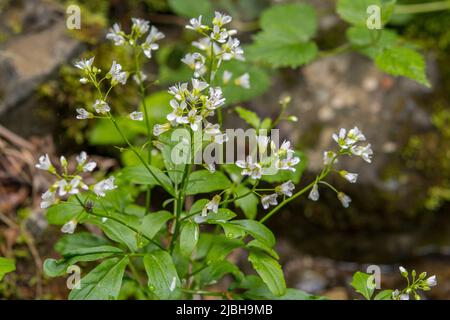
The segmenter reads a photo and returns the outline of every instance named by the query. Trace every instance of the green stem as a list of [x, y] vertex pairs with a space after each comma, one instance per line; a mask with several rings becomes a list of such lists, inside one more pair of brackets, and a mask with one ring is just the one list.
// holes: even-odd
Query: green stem
[[441, 1], [425, 3], [414, 4], [400, 5], [396, 5], [394, 10], [394, 14], [413, 14], [431, 12], [436, 11], [449, 10], [450, 8], [450, 1], [448, 0], [446, 1]]

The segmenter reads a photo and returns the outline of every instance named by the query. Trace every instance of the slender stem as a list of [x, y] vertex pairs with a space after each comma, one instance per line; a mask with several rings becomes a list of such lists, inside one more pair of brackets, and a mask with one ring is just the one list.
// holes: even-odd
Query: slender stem
[[425, 3], [414, 4], [396, 5], [394, 10], [394, 14], [411, 14], [431, 12], [436, 11], [449, 10], [450, 8], [450, 1], [448, 0], [446, 1], [440, 1]]
[[[139, 87], [140, 97], [141, 103], [144, 110], [144, 115], [146, 126], [147, 131], [148, 147], [148, 151], [147, 158], [148, 156], [148, 161], [151, 165], [152, 153], [151, 141], [152, 139], [152, 134], [150, 118], [148, 112], [146, 102], [146, 96], [144, 83], [141, 77], [140, 69], [141, 69], [139, 57], [140, 50], [135, 50], [135, 74], [137, 78], [139, 83]], [[146, 200], [145, 213], [147, 215], [149, 211], [151, 202], [151, 187], [150, 184], [147, 188], [146, 196]]]

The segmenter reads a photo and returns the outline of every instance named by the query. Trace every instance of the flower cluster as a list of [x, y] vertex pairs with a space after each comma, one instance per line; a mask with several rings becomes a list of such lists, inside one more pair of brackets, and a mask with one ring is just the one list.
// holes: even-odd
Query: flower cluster
[[[97, 164], [93, 160], [88, 161], [88, 156], [83, 150], [76, 158], [76, 167], [73, 172], [69, 173], [68, 163], [67, 159], [63, 156], [60, 157], [60, 173], [56, 168], [51, 161], [48, 154], [42, 155], [36, 165], [36, 168], [47, 171], [56, 177], [57, 179], [41, 197], [42, 200], [40, 205], [44, 210], [57, 203], [62, 199], [70, 195], [76, 195], [84, 191], [88, 191], [93, 192], [96, 196], [103, 197], [106, 195], [106, 191], [112, 190], [116, 188], [114, 182], [115, 178], [112, 176], [97, 183], [89, 186], [84, 182], [82, 174], [91, 172], [96, 168]], [[62, 231], [71, 233], [75, 230], [68, 225], [64, 225]], [[69, 225], [73, 225], [75, 221], [71, 221]]]
[[[199, 78], [204, 77], [209, 71], [211, 80], [213, 80], [218, 67], [221, 65], [222, 61], [228, 61], [234, 59], [244, 61], [244, 52], [240, 45], [240, 41], [234, 37], [237, 32], [233, 29], [230, 30], [224, 27], [232, 21], [231, 16], [216, 11], [212, 21], [212, 25], [206, 25], [202, 24], [202, 16], [190, 20], [190, 24], [185, 27], [195, 31], [204, 36], [198, 40], [193, 42], [192, 45], [203, 52], [188, 53], [181, 61], [194, 71], [194, 77]], [[248, 72], [235, 79], [235, 84], [244, 88], [250, 88], [250, 78]], [[228, 83], [231, 79], [232, 73], [228, 71], [224, 71], [222, 80], [224, 84]], [[208, 70], [208, 68], [213, 68], [213, 70]]]
[[422, 272], [418, 277], [415, 270], [411, 270], [411, 279], [409, 278], [410, 274], [404, 267], [400, 266], [399, 270], [402, 276], [407, 280], [408, 286], [403, 290], [397, 290], [393, 291], [392, 296], [392, 300], [410, 300], [411, 295], [415, 300], [420, 300], [421, 298], [417, 291], [421, 290], [424, 291], [429, 291], [433, 287], [437, 285], [437, 280], [435, 274], [427, 278], [427, 272]]
[[[340, 149], [336, 152], [332, 151], [325, 151], [323, 154], [323, 159], [324, 169], [322, 173], [328, 173], [332, 169], [334, 164], [338, 162], [338, 157], [342, 155], [348, 155], [350, 156], [355, 155], [360, 157], [367, 162], [371, 163], [373, 152], [369, 143], [365, 146], [358, 145], [359, 142], [367, 141], [364, 135], [358, 127], [355, 127], [347, 131], [345, 128], [341, 128], [338, 134], [334, 133], [332, 137], [337, 143]], [[308, 198], [313, 201], [318, 201], [320, 196], [318, 185], [320, 183], [324, 184], [336, 192], [338, 200], [342, 203], [343, 207], [348, 208], [352, 199], [344, 193], [337, 190], [329, 184], [316, 178], [316, 181], [313, 185], [309, 194]], [[349, 172], [345, 170], [338, 170], [338, 174], [349, 182], [352, 183], [356, 183], [358, 178], [358, 174]]]

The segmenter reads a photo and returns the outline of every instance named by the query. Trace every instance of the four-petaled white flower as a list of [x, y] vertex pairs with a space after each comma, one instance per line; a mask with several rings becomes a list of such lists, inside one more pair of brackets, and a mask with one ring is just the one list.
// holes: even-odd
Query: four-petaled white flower
[[430, 287], [436, 286], [437, 284], [437, 280], [435, 275], [432, 275], [434, 276], [430, 276], [426, 281], [426, 284]]
[[76, 119], [82, 120], [92, 118], [95, 116], [92, 113], [87, 111], [86, 109], [82, 108], [77, 108], [76, 110], [77, 114]]
[[77, 225], [77, 221], [74, 219], [71, 220], [63, 225], [61, 229], [61, 232], [69, 234], [73, 234], [75, 230]]
[[283, 159], [277, 161], [277, 168], [283, 170], [288, 170], [293, 172], [297, 171], [296, 170], [295, 166], [300, 162], [300, 158], [295, 156], [295, 157], [290, 153], [289, 152], [287, 158]]
[[111, 40], [114, 42], [114, 45], [119, 46], [123, 45], [125, 43], [125, 39], [123, 35], [123, 33], [119, 25], [120, 24], [115, 23], [111, 29], [109, 31], [106, 36], [106, 39]]
[[84, 151], [83, 151], [76, 157], [77, 165], [77, 169], [83, 172], [91, 172], [95, 169], [97, 164], [96, 163], [95, 161], [91, 161], [87, 162], [87, 153]]
[[318, 185], [319, 184], [315, 183], [312, 188], [308, 196], [309, 199], [313, 201], [318, 201], [320, 196], [318, 189]]
[[89, 59], [83, 59], [79, 61], [75, 62], [74, 66], [86, 72], [90, 72], [92, 70], [93, 60], [94, 62], [94, 57], [93, 57]]
[[358, 174], [354, 173], [347, 172], [346, 170], [342, 170], [338, 173], [344, 178], [351, 183], [355, 183], [357, 182]]
[[205, 29], [207, 27], [203, 25], [202, 25], [201, 21], [202, 19], [202, 15], [201, 15], [197, 18], [191, 18], [190, 21], [190, 25], [186, 25], [186, 28], [189, 29], [196, 31], [201, 31]]
[[105, 101], [98, 99], [97, 99], [94, 104], [93, 107], [96, 112], [101, 114], [105, 114], [109, 112], [110, 111], [110, 107], [109, 106]]
[[325, 166], [328, 166], [332, 164], [332, 163], [336, 163], [337, 161], [336, 157], [336, 153], [332, 151], [324, 151], [323, 156], [323, 162]]
[[196, 79], [192, 79], [192, 93], [191, 91], [192, 96], [197, 96], [204, 90], [209, 86], [209, 84], [203, 81]]
[[347, 145], [346, 136], [346, 130], [345, 128], [341, 128], [339, 132], [339, 134], [334, 133], [333, 132], [332, 137], [338, 144], [342, 149], [346, 149], [349, 148], [349, 145]]
[[140, 44], [146, 57], [150, 59], [152, 56], [152, 51], [155, 51], [159, 49], [159, 45], [155, 42], [162, 39], [166, 36], [163, 33], [159, 32], [157, 28], [153, 26], [152, 26], [148, 35], [144, 43]]
[[153, 134], [154, 136], [158, 136], [167, 131], [170, 130], [171, 126], [169, 123], [164, 123], [166, 124], [155, 124], [153, 128]]
[[168, 114], [166, 118], [171, 122], [175, 122], [179, 124], [186, 123], [187, 121], [184, 116], [184, 115], [187, 105], [185, 101], [181, 101], [181, 103], [174, 99], [173, 98], [170, 102], [170, 106], [174, 109], [173, 110], [170, 114]]
[[370, 144], [369, 144], [365, 146], [355, 146], [351, 148], [351, 152], [355, 155], [359, 156], [365, 161], [369, 163], [371, 163], [373, 152], [373, 151]]
[[231, 79], [233, 75], [233, 73], [227, 70], [226, 69], [223, 73], [222, 78], [223, 83], [226, 85]]
[[275, 192], [279, 194], [280, 195], [284, 195], [288, 197], [291, 197], [293, 193], [292, 192], [295, 188], [295, 186], [291, 180], [288, 180], [288, 181], [280, 185], [275, 188]]
[[253, 162], [252, 157], [252, 156], [248, 155], [245, 161], [241, 160], [236, 161], [236, 165], [244, 170], [240, 173], [244, 176], [250, 176], [251, 178], [256, 180], [261, 178], [262, 174], [262, 168], [260, 164], [258, 163]]
[[112, 176], [108, 178], [101, 181], [94, 185], [93, 190], [95, 194], [101, 197], [102, 197], [106, 196], [105, 191], [108, 191], [116, 189], [117, 187], [114, 183], [115, 179], [114, 176]]
[[350, 129], [347, 135], [346, 139], [346, 143], [349, 145], [351, 145], [361, 141], [365, 141], [366, 139], [365, 137], [359, 128], [355, 126], [353, 129]]
[[209, 97], [207, 100], [205, 104], [207, 109], [210, 110], [214, 110], [224, 105], [225, 103], [225, 99], [222, 94], [222, 90], [219, 86], [215, 88], [211, 87], [210, 89], [209, 87]]
[[223, 44], [221, 48], [221, 56], [224, 61], [228, 61], [232, 59], [241, 60], [239, 61], [244, 61], [244, 52], [242, 48], [240, 46], [240, 42], [239, 40], [235, 38], [229, 37], [226, 43]]
[[351, 198], [342, 192], [338, 192], [337, 196], [339, 200], [344, 208], [348, 208], [351, 201]]
[[53, 171], [54, 169], [54, 168], [51, 162], [48, 154], [46, 154], [39, 157], [39, 163], [35, 165], [36, 168], [47, 171]]
[[211, 211], [215, 213], [219, 212], [218, 211], [221, 199], [221, 196], [219, 195], [215, 195], [204, 207], [202, 210], [202, 216], [207, 216], [208, 212]]
[[144, 118], [143, 112], [133, 111], [135, 112], [130, 113], [129, 116], [131, 120], [140, 121], [142, 121]]
[[56, 202], [56, 199], [55, 192], [51, 191], [52, 190], [48, 190], [40, 196], [42, 200], [40, 204], [40, 207], [43, 209], [49, 208], [51, 206]]
[[145, 34], [149, 29], [149, 21], [147, 21], [143, 19], [136, 18], [132, 18], [132, 23], [133, 23], [132, 27], [138, 34], [139, 35]]
[[199, 125], [202, 120], [202, 118], [201, 116], [197, 114], [197, 110], [195, 109], [191, 109], [183, 122], [186, 121], [185, 123], [188, 123], [193, 131], [197, 131], [199, 129]]
[[250, 89], [250, 77], [248, 73], [244, 73], [244, 74], [234, 80], [234, 83], [238, 86], [242, 87], [246, 89]]
[[217, 25], [214, 25], [212, 32], [210, 35], [211, 39], [212, 39], [220, 43], [224, 43], [226, 42], [229, 35], [226, 29], [221, 28]]
[[188, 92], [188, 84], [186, 83], [181, 83], [170, 87], [169, 88], [168, 92], [172, 95], [179, 101], [184, 100]]
[[112, 80], [112, 85], [119, 83], [123, 85], [126, 84], [127, 78], [127, 73], [123, 71], [122, 70], [122, 66], [118, 63], [115, 61], [113, 61], [111, 68], [109, 72], [110, 75]]
[[221, 13], [216, 11], [212, 22], [213, 24], [219, 26], [217, 27], [222, 27], [222, 26], [231, 22], [232, 21], [232, 17], [228, 15], [224, 14]]
[[276, 193], [272, 193], [274, 194], [267, 195], [262, 197], [261, 200], [262, 205], [264, 209], [268, 209], [270, 205], [272, 205], [274, 206], [278, 204], [277, 199], [278, 194]]
[[58, 193], [59, 196], [64, 196], [67, 194], [78, 194], [79, 192], [78, 186], [80, 185], [81, 181], [81, 177], [77, 176], [76, 176], [69, 181], [71, 182], [67, 182], [67, 180], [63, 179], [61, 179], [58, 183], [59, 190]]

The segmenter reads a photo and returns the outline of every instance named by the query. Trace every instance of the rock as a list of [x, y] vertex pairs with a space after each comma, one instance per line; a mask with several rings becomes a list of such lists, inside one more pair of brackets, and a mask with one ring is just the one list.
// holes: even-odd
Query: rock
[[[24, 32], [7, 40], [2, 46], [0, 58], [0, 115], [16, 105], [30, 95], [37, 86], [55, 72], [59, 66], [72, 58], [81, 47], [81, 43], [68, 35], [65, 23], [64, 8], [39, 0], [28, 0], [20, 10], [22, 23]], [[15, 8], [8, 8], [2, 15], [0, 21], [7, 18], [10, 13], [8, 9], [14, 12]]]

